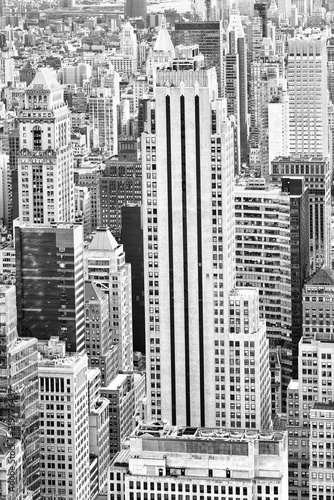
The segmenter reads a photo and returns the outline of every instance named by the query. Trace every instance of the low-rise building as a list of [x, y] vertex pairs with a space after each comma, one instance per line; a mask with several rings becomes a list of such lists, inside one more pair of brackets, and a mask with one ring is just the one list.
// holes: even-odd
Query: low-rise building
[[288, 461], [286, 432], [272, 432], [260, 433], [253, 431], [230, 432], [226, 429], [187, 427], [172, 427], [161, 422], [141, 422], [131, 435], [129, 447], [121, 451], [115, 458], [110, 467], [110, 480], [108, 490], [108, 500], [130, 500], [150, 498], [154, 499], [163, 498], [167, 500], [210, 499], [239, 499], [276, 500], [288, 498]]

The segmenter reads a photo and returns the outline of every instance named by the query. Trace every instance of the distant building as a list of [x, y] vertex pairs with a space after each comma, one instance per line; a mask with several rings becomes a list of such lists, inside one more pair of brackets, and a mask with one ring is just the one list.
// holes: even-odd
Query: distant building
[[313, 271], [319, 268], [323, 265], [331, 266], [331, 241], [330, 230], [331, 196], [331, 165], [328, 157], [292, 155], [288, 157], [277, 157], [272, 161], [271, 174], [271, 179], [275, 182], [281, 182], [282, 177], [303, 177], [305, 180], [305, 186], [309, 191], [309, 227], [310, 249], [310, 260], [311, 270]]
[[200, 52], [204, 55], [206, 66], [209, 67], [215, 66], [217, 72], [219, 96], [224, 96], [225, 82], [224, 48], [223, 27], [222, 21], [200, 21], [196, 22], [175, 22], [175, 29], [172, 33], [172, 39], [174, 46], [181, 45], [187, 45], [198, 44]]
[[147, 11], [147, 0], [126, 0], [125, 5], [125, 15], [128, 17], [142, 17], [146, 23]]
[[102, 289], [92, 282], [85, 280], [85, 322], [86, 326], [85, 341], [85, 349], [88, 355], [90, 368], [99, 368], [101, 373], [101, 385], [108, 386], [118, 373], [118, 344], [113, 343], [112, 335], [110, 331], [109, 322], [109, 296]]
[[108, 226], [116, 234], [120, 234], [122, 230], [122, 208], [130, 204], [137, 204], [141, 202], [142, 192], [142, 169], [141, 162], [138, 158], [137, 149], [138, 147], [136, 138], [123, 138], [118, 145], [118, 157], [112, 158], [106, 161], [106, 167], [103, 175], [100, 179], [100, 187], [101, 199], [100, 203], [101, 213], [101, 222], [103, 226]]

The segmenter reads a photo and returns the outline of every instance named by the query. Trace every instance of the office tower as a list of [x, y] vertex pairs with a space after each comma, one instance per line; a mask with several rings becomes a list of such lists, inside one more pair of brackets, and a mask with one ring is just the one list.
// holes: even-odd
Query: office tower
[[89, 235], [90, 235], [92, 231], [91, 216], [91, 207], [92, 205], [91, 194], [88, 187], [82, 186], [74, 186], [75, 215], [75, 223], [81, 223], [83, 227], [83, 236], [85, 241]]
[[0, 219], [4, 225], [8, 226], [8, 224], [11, 218], [12, 195], [12, 191], [11, 174], [9, 164], [9, 159], [8, 155], [4, 154], [0, 154]]
[[310, 257], [311, 271], [317, 269], [323, 264], [327, 265], [331, 267], [330, 246], [331, 237], [330, 230], [331, 169], [329, 159], [315, 156], [311, 157], [294, 156], [286, 157], [276, 157], [272, 162], [271, 173], [271, 177], [274, 182], [279, 182], [283, 176], [294, 177], [304, 176], [305, 182], [305, 186], [309, 188], [309, 205]]
[[125, 15], [130, 18], [136, 18], [141, 17], [146, 23], [147, 13], [147, 0], [126, 0], [125, 5]]
[[295, 3], [291, 5], [291, 11], [290, 24], [293, 28], [297, 26], [298, 26], [299, 22], [298, 17], [299, 12], [297, 7]]
[[89, 281], [85, 281], [85, 322], [86, 326], [85, 343], [85, 347], [88, 357], [89, 367], [94, 368], [99, 367], [101, 374], [101, 382], [103, 386], [107, 386], [115, 377], [118, 372], [118, 346], [112, 343], [109, 328], [109, 299], [107, 294], [93, 283]]
[[88, 99], [89, 113], [89, 119], [95, 131], [93, 142], [93, 146], [102, 149], [106, 154], [113, 155], [117, 154], [117, 140], [118, 136], [117, 123], [119, 101], [111, 95], [111, 88], [94, 88], [92, 93]]
[[290, 0], [277, 0], [277, 6], [283, 20], [288, 21], [289, 21], [291, 14], [291, 5], [292, 1]]
[[205, 65], [208, 67], [215, 66], [217, 72], [219, 96], [224, 96], [225, 86], [224, 46], [225, 47], [223, 27], [222, 21], [201, 21], [196, 22], [175, 22], [175, 29], [172, 33], [172, 39], [174, 46], [181, 45], [187, 45], [198, 44], [200, 52], [204, 55], [205, 61]]
[[[148, 369], [148, 415], [158, 419], [166, 418], [171, 423], [194, 425], [241, 425], [241, 416], [237, 408], [234, 417], [223, 401], [217, 406], [217, 399], [223, 400], [230, 385], [230, 375], [219, 377], [219, 370], [231, 373], [222, 365], [231, 363], [226, 350], [229, 341], [234, 342], [239, 332], [242, 344], [248, 328], [242, 324], [229, 334], [230, 292], [234, 286], [234, 211], [233, 207], [234, 181], [233, 132], [227, 116], [226, 99], [215, 99], [217, 86], [214, 69], [194, 71], [157, 71], [156, 100], [148, 102], [146, 131], [142, 136], [143, 176], [146, 180], [143, 190], [143, 209], [146, 330], [146, 352], [151, 354]], [[249, 299], [241, 300], [240, 310], [246, 309], [244, 303], [249, 302], [250, 327], [255, 349], [262, 343], [264, 332], [258, 320], [257, 298], [249, 290]], [[268, 425], [267, 405], [264, 401], [261, 409], [255, 403], [255, 428]], [[268, 385], [265, 397], [269, 395], [270, 377], [264, 366], [262, 388]], [[204, 168], [209, 154], [211, 158], [211, 169]], [[236, 391], [241, 390], [238, 379]], [[151, 159], [154, 150], [156, 160]], [[172, 207], [180, 207], [177, 212]]]
[[[86, 354], [66, 354], [55, 358], [50, 343], [48, 351], [40, 355], [38, 368], [40, 399], [41, 425], [40, 429], [41, 439], [41, 500], [62, 499], [62, 498], [73, 499], [79, 498], [85, 500], [90, 499], [89, 466], [89, 416], [87, 378], [88, 363]], [[53, 475], [57, 469], [57, 475]]]
[[[250, 80], [251, 88], [250, 107], [249, 105], [250, 117], [250, 146], [251, 150], [250, 161], [250, 168], [251, 172], [258, 176], [268, 179], [269, 175], [269, 136], [268, 132], [269, 124], [269, 101], [272, 95], [275, 101], [277, 96], [281, 94], [281, 82], [279, 76], [279, 64], [272, 52], [269, 57], [263, 57], [251, 63], [251, 75]], [[283, 141], [283, 133], [275, 145], [279, 150], [279, 143]], [[281, 116], [282, 122], [285, 116]]]
[[302, 335], [305, 330], [302, 326], [303, 320], [302, 308], [303, 300], [302, 296], [303, 286], [309, 274], [309, 233], [308, 229], [309, 219], [309, 195], [303, 177], [296, 178], [282, 177], [282, 192], [288, 193], [290, 204], [290, 240], [291, 262], [291, 316], [292, 364], [293, 378], [298, 378], [298, 344]]
[[279, 93], [272, 97], [268, 103], [268, 160], [269, 172], [270, 170], [270, 166], [275, 157], [280, 156], [289, 156], [289, 100], [286, 79], [282, 80], [281, 85], [279, 88]]
[[334, 313], [334, 305], [332, 305], [334, 297], [334, 272], [329, 267], [323, 267], [317, 271], [305, 282], [302, 293], [303, 298], [302, 317], [303, 336], [306, 338], [313, 338], [315, 334], [331, 333], [332, 317]]
[[101, 388], [101, 395], [109, 401], [109, 410], [110, 420], [109, 424], [110, 446], [110, 456], [113, 457], [121, 448], [122, 443], [129, 437], [133, 428], [133, 418], [135, 414], [134, 378], [133, 373], [122, 373], [117, 375], [113, 381], [106, 387]]
[[289, 121], [290, 143], [290, 153], [306, 156], [328, 156], [328, 105], [326, 37], [320, 33], [307, 36], [301, 35], [288, 40], [289, 50], [287, 70], [287, 78], [289, 93]]
[[145, 335], [144, 278], [143, 236], [142, 217], [142, 208], [140, 204], [126, 206], [122, 208], [122, 241], [127, 260], [131, 267], [132, 291], [132, 314], [136, 319], [133, 323], [133, 350], [145, 353]]
[[73, 173], [73, 162], [70, 138], [70, 112], [63, 99], [63, 89], [49, 69], [45, 68], [39, 68], [34, 79], [27, 89], [25, 100], [25, 108], [19, 115], [20, 152], [18, 156], [18, 179], [19, 217], [20, 223], [45, 223], [57, 221], [65, 221], [70, 222], [74, 220]]
[[[315, 460], [309, 454], [309, 442], [314, 436], [315, 429], [310, 428], [310, 413], [315, 403], [331, 403], [333, 399], [332, 377], [334, 354], [333, 333], [314, 333], [313, 339], [302, 337], [299, 344], [299, 375], [298, 380], [291, 380], [288, 391], [288, 404], [287, 427], [290, 436], [289, 443], [289, 475], [290, 479], [289, 490], [289, 497], [301, 500], [309, 495], [309, 475], [310, 461]], [[327, 485], [326, 476], [323, 476], [323, 486]], [[325, 465], [322, 472], [326, 473]], [[328, 302], [323, 302], [324, 308]], [[316, 449], [311, 452], [316, 454]], [[310, 302], [310, 308], [314, 305]]]
[[[221, 384], [220, 389], [224, 389], [226, 400], [231, 402], [228, 409], [222, 401], [220, 404], [220, 413], [216, 402], [216, 426], [238, 429], [269, 429], [271, 425], [271, 384], [269, 366], [269, 342], [267, 335], [265, 322], [259, 320], [259, 297], [258, 290], [238, 287], [231, 291], [229, 299], [230, 332], [228, 336], [229, 342], [220, 341], [220, 349], [215, 350], [215, 355], [220, 357], [215, 358], [215, 388], [217, 392], [219, 388], [218, 383], [226, 382], [226, 386]], [[227, 356], [227, 344], [229, 348], [229, 356]], [[229, 376], [222, 376], [221, 373], [230, 374]], [[220, 368], [220, 377], [219, 372], [217, 368]], [[219, 345], [215, 341], [215, 346]]]
[[132, 370], [133, 364], [132, 337], [131, 281], [131, 266], [126, 263], [123, 245], [119, 245], [108, 228], [104, 227], [97, 228], [92, 240], [84, 250], [84, 263], [85, 279], [90, 281], [102, 289], [101, 290], [108, 294], [109, 300], [109, 326], [112, 343], [118, 345], [118, 370], [124, 372]]
[[250, 61], [256, 61], [259, 59], [262, 45], [262, 41], [264, 37], [263, 32], [263, 26], [261, 18], [255, 10], [255, 14], [251, 21], [251, 24], [249, 28], [248, 43], [248, 49], [249, 53], [248, 58], [249, 56]]
[[[227, 117], [226, 100], [215, 100], [217, 84], [214, 68], [197, 72], [185, 71], [157, 71], [156, 99], [147, 103], [146, 133], [142, 135], [143, 176], [146, 180], [143, 190], [143, 208], [146, 334], [146, 352], [150, 352], [150, 363], [148, 371], [149, 402], [148, 413], [153, 418], [165, 418], [173, 423], [186, 422], [190, 425], [208, 420], [213, 426], [215, 421], [213, 385], [214, 368], [210, 358], [215, 354], [206, 348], [206, 342], [214, 342], [224, 331], [229, 292], [233, 286], [233, 257], [234, 253], [233, 232], [233, 134]], [[215, 282], [217, 308], [213, 309], [213, 302], [205, 290], [213, 288]], [[201, 167], [207, 162], [207, 155], [211, 155], [211, 170]], [[218, 241], [220, 252], [224, 252], [225, 260], [218, 261]], [[173, 216], [173, 206], [183, 207], [178, 213]], [[192, 399], [190, 394], [199, 392], [199, 397]], [[204, 337], [204, 332], [213, 335], [211, 339]]]
[[254, 0], [238, 0], [237, 5], [241, 16], [249, 16], [247, 17], [252, 18], [254, 14]]
[[123, 137], [119, 140], [118, 151], [118, 157], [112, 158], [106, 161], [106, 167], [103, 175], [100, 179], [100, 188], [101, 198], [100, 202], [101, 214], [101, 225], [110, 227], [113, 233], [119, 235], [122, 230], [122, 208], [130, 204], [137, 204], [141, 202], [142, 180], [142, 172], [141, 161], [138, 157], [137, 150], [138, 148], [137, 139], [133, 137]]
[[20, 129], [16, 128], [8, 134], [9, 152], [9, 164], [11, 175], [11, 192], [12, 190], [11, 207], [9, 224], [9, 228], [12, 229], [13, 220], [19, 216], [19, 210], [18, 187], [18, 157], [20, 146], [19, 130]]
[[133, 27], [130, 22], [126, 22], [122, 27], [120, 35], [120, 51], [123, 56], [129, 56], [137, 58], [138, 47], [137, 38], [136, 34]]
[[313, 407], [310, 411], [310, 427], [312, 430], [309, 441], [309, 456], [313, 458], [310, 459], [309, 480], [309, 498], [321, 496], [332, 499], [334, 494], [332, 483], [334, 475], [334, 470], [332, 450], [334, 449], [334, 440], [333, 436], [334, 422], [334, 402], [329, 402], [325, 403], [319, 402], [315, 402]]
[[281, 366], [281, 377], [279, 389], [274, 374], [271, 382], [272, 402], [272, 412], [280, 413], [285, 410], [286, 392], [291, 376], [291, 351], [291, 264], [290, 229], [290, 201], [287, 195], [282, 193], [279, 187], [261, 185], [259, 179], [251, 180], [247, 182], [238, 184], [235, 189], [236, 253], [236, 285], [241, 286], [250, 286], [259, 288], [260, 306], [260, 315], [266, 322], [267, 335], [269, 339], [271, 355], [279, 358]]
[[167, 424], [147, 421], [142, 423], [135, 429], [130, 438], [130, 448], [126, 456], [123, 452], [116, 456], [110, 467], [110, 481], [108, 489], [108, 498], [115, 499], [117, 491], [127, 491], [135, 497], [146, 488], [148, 492], [163, 491], [166, 498], [173, 498], [174, 493], [181, 500], [186, 500], [190, 495], [216, 498], [238, 498], [247, 499], [256, 498], [265, 499], [288, 498], [288, 467], [287, 436], [286, 432], [274, 432], [262, 435], [251, 436], [246, 432], [235, 433], [220, 429], [189, 427], [172, 427]]
[[33, 337], [46, 340], [53, 336], [60, 336], [62, 340], [66, 340], [67, 350], [76, 352], [84, 350], [85, 334], [84, 299], [83, 264], [83, 233], [81, 225], [59, 223], [51, 225], [24, 224], [15, 228], [16, 274], [17, 304], [19, 335]]
[[80, 88], [82, 88], [85, 80], [90, 78], [92, 73], [92, 69], [90, 65], [86, 63], [81, 63], [73, 65], [64, 65], [60, 71], [63, 85], [75, 85]]
[[101, 201], [100, 180], [103, 173], [104, 169], [101, 164], [97, 164], [89, 162], [84, 162], [81, 166], [75, 169], [74, 174], [74, 181], [76, 186], [81, 187], [87, 187], [89, 191], [91, 199], [91, 205], [90, 209], [91, 213], [91, 230], [93, 231], [96, 227], [100, 226], [101, 220]]
[[12, 437], [21, 441], [23, 453], [23, 479], [24, 487], [32, 491], [34, 500], [39, 499], [39, 481], [40, 477], [39, 460], [39, 419], [38, 392], [37, 351], [37, 339], [17, 339], [17, 322], [16, 309], [15, 286], [11, 285], [0, 285], [0, 333], [1, 337], [0, 354], [1, 369], [0, 378], [0, 422], [10, 433]]
[[231, 13], [229, 24], [227, 31], [228, 35], [229, 47], [228, 52], [225, 57], [226, 65], [226, 79], [225, 94], [227, 101], [227, 106], [229, 115], [233, 115], [235, 119], [236, 131], [237, 149], [240, 149], [240, 158], [236, 158], [235, 163], [235, 174], [238, 175], [240, 171], [240, 163], [246, 163], [248, 159], [248, 109], [247, 86], [247, 49], [245, 36], [238, 9], [233, 9]]
[[[101, 387], [101, 378], [99, 369], [88, 369], [87, 377], [88, 383], [88, 399], [89, 421], [89, 451], [90, 459], [97, 457], [97, 492], [101, 492], [106, 488], [108, 480], [108, 467], [110, 462], [109, 443], [109, 401], [100, 395]], [[90, 481], [91, 492], [92, 494], [92, 481]]]
[[261, 1], [256, 1], [254, 5], [254, 10], [261, 19], [262, 23], [262, 34], [265, 39], [267, 36], [267, 10], [268, 6], [266, 1], [264, 0], [259, 0]]

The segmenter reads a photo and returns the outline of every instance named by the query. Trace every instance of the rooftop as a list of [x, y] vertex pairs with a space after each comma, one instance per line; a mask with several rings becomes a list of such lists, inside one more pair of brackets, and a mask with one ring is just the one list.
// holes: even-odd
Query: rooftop
[[276, 441], [281, 441], [284, 436], [284, 432], [270, 431], [244, 430], [237, 431], [220, 428], [184, 427], [170, 426], [167, 423], [159, 421], [152, 421], [150, 422], [142, 421], [133, 432], [131, 437], [141, 437], [150, 438], [171, 439], [204, 440], [209, 441], [216, 440], [233, 441], [246, 442], [255, 440]]
[[312, 286], [323, 286], [327, 285], [332, 286], [334, 285], [334, 273], [329, 267], [325, 266], [315, 272], [305, 284], [307, 286], [311, 285]]
[[57, 90], [62, 88], [61, 84], [57, 80], [53, 72], [48, 68], [39, 68], [34, 78], [31, 83], [28, 87], [28, 89], [33, 90], [38, 86], [39, 91], [41, 89], [51, 91]]
[[313, 410], [323, 410], [334, 411], [334, 402], [327, 403], [319, 402], [315, 402], [313, 408]]
[[88, 247], [89, 250], [105, 250], [112, 251], [116, 249], [119, 245], [108, 227], [98, 227], [93, 237], [93, 238]]

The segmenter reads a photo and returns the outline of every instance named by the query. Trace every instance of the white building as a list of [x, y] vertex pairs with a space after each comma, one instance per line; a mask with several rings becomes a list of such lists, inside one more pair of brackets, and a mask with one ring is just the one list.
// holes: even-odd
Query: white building
[[123, 245], [118, 244], [108, 228], [104, 227], [97, 228], [92, 240], [84, 251], [84, 267], [85, 279], [91, 281], [109, 295], [109, 314], [112, 343], [118, 345], [118, 369], [123, 372], [131, 371], [133, 367], [132, 326], [132, 307], [131, 284], [131, 265], [126, 263], [123, 249]]
[[324, 403], [316, 402], [310, 412], [310, 427], [309, 450], [310, 459], [309, 480], [309, 499], [318, 498], [321, 496], [332, 500], [334, 497], [334, 489], [333, 485], [334, 475], [333, 452], [334, 446], [334, 403]]
[[158, 498], [186, 500], [190, 498], [208, 499], [212, 498], [227, 499], [247, 499], [276, 500], [288, 498], [288, 458], [286, 433], [280, 432], [257, 433], [253, 432], [231, 432], [220, 428], [171, 427], [165, 424], [154, 421], [141, 423], [130, 436], [130, 447], [117, 455], [110, 467], [110, 481], [108, 491], [108, 500], [133, 500], [141, 498]]
[[46, 68], [40, 68], [31, 84], [27, 88], [26, 93], [25, 108], [19, 115], [20, 152], [18, 158], [18, 183], [19, 215], [20, 223], [45, 223], [59, 221], [74, 222], [73, 166], [72, 148], [70, 138], [71, 125], [70, 120], [70, 112], [63, 99], [63, 90], [52, 72]]
[[287, 76], [289, 99], [289, 118], [290, 150], [291, 154], [328, 156], [328, 103], [327, 74], [327, 64], [326, 37], [324, 33], [311, 34], [300, 35], [288, 40], [289, 49], [287, 71]]
[[107, 153], [110, 155], [117, 155], [117, 147], [118, 131], [117, 127], [118, 109], [119, 102], [117, 98], [112, 96], [112, 88], [96, 88], [88, 100], [89, 112], [89, 119], [92, 126], [97, 132], [96, 137], [98, 140], [94, 147], [100, 147]]
[[[148, 418], [165, 419], [174, 424], [222, 426], [230, 422], [243, 426], [239, 418], [230, 416], [231, 409], [224, 399], [230, 379], [224, 364], [228, 364], [229, 341], [234, 342], [236, 330], [230, 334], [230, 292], [235, 285], [234, 198], [234, 165], [233, 132], [227, 116], [226, 99], [217, 99], [217, 81], [214, 69], [194, 71], [178, 71], [162, 70], [157, 72], [156, 100], [148, 102], [146, 130], [142, 137], [143, 178], [144, 234], [146, 337], [148, 392]], [[266, 403], [255, 417], [255, 428], [269, 425]], [[258, 322], [256, 328], [247, 331], [241, 325], [239, 335], [251, 333], [249, 341], [264, 334]], [[251, 314], [257, 315], [255, 300], [255, 304]], [[240, 379], [239, 372], [232, 375]]]
[[90, 500], [89, 449], [89, 425], [87, 375], [88, 363], [86, 354], [72, 354], [61, 357], [53, 355], [51, 343], [50, 346], [51, 354], [40, 355], [38, 372], [39, 376], [41, 424], [40, 429], [41, 451], [41, 500], [73, 500], [77, 499]]

